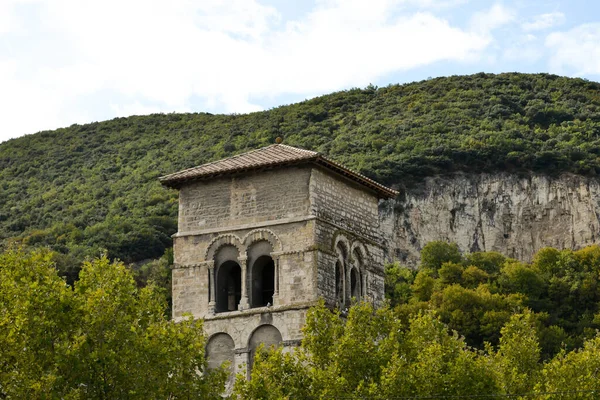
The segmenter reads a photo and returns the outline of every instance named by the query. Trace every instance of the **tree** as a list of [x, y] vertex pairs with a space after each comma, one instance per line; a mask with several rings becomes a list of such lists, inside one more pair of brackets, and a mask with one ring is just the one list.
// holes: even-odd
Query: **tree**
[[476, 252], [468, 254], [465, 258], [466, 265], [470, 266], [474, 266], [482, 270], [491, 275], [499, 274], [501, 268], [504, 264], [507, 258], [500, 253], [491, 251], [492, 252]]
[[163, 293], [151, 284], [141, 290], [137, 288], [131, 272], [122, 263], [112, 263], [105, 257], [84, 264], [78, 281], [72, 289], [57, 275], [50, 252], [11, 250], [0, 256], [0, 302], [3, 306], [0, 312], [0, 394], [7, 397], [34, 398], [42, 397], [99, 399], [186, 398], [192, 397], [220, 399], [226, 376], [225, 370], [207, 371], [204, 353], [206, 339], [201, 322], [189, 318], [176, 324], [165, 317], [165, 301]]
[[69, 328], [73, 326], [76, 317], [70, 312], [74, 306], [74, 297], [72, 291], [56, 273], [50, 251], [40, 251], [25, 253], [15, 250], [10, 250], [0, 255], [0, 397], [17, 398], [40, 398], [49, 393], [55, 393], [65, 369], [64, 363], [58, 362], [70, 340]]
[[559, 355], [545, 365], [542, 371], [542, 376], [539, 383], [535, 386], [537, 391], [550, 393], [561, 392], [565, 394], [552, 398], [558, 398], [578, 400], [588, 400], [597, 399], [600, 392], [600, 336], [586, 341], [582, 349], [574, 351], [568, 353], [563, 350]]
[[495, 355], [495, 360], [494, 360], [496, 371], [500, 376], [496, 379], [502, 383], [503, 393], [511, 395], [525, 395], [529, 393], [533, 390], [541, 368], [539, 363], [540, 357], [540, 348], [538, 342], [535, 326], [535, 318], [531, 312], [527, 311], [525, 313], [513, 315], [508, 323], [502, 328], [499, 348]]
[[437, 272], [445, 262], [462, 263], [462, 257], [459, 248], [455, 243], [449, 243], [441, 241], [433, 241], [426, 244], [421, 251], [421, 269], [429, 269]]
[[415, 271], [409, 268], [400, 266], [398, 263], [385, 265], [385, 279], [384, 283], [386, 299], [390, 300], [391, 305], [404, 304], [408, 302], [412, 295], [411, 285], [415, 278]]
[[396, 318], [391, 308], [385, 307], [375, 310], [371, 305], [360, 303], [350, 308], [347, 319], [341, 318], [337, 312], [330, 311], [322, 303], [308, 311], [304, 333], [305, 337], [299, 349], [292, 353], [285, 354], [279, 349], [256, 357], [250, 381], [238, 380], [233, 393], [239, 398], [248, 399], [301, 398], [306, 399], [335, 398], [394, 398], [408, 396], [463, 396], [499, 393], [499, 388], [485, 355], [471, 350], [456, 333], [448, 333], [447, 327], [431, 313], [423, 313], [412, 316], [408, 325], [404, 325]]
[[438, 272], [439, 277], [441, 283], [445, 285], [456, 284], [460, 284], [462, 281], [462, 277], [464, 270], [462, 265], [451, 262], [445, 262], [442, 266]]

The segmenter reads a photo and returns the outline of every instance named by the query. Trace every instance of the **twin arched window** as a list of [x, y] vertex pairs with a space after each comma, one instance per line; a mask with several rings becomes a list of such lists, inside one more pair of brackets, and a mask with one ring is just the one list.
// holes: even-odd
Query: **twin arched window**
[[209, 302], [215, 301], [214, 308], [215, 313], [233, 311], [250, 307], [262, 307], [273, 304], [276, 286], [275, 271], [276, 266], [271, 255], [272, 247], [267, 240], [254, 242], [248, 249], [245, 257], [241, 257], [237, 248], [232, 245], [223, 245], [214, 256], [215, 268], [215, 279], [209, 273], [209, 286], [213, 284], [210, 279], [214, 279], [215, 291], [215, 300], [211, 299], [209, 293]]
[[352, 253], [352, 258], [347, 246], [344, 242], [340, 241], [336, 245], [335, 250], [337, 257], [335, 265], [335, 300], [336, 306], [341, 308], [349, 305], [352, 299], [360, 299], [364, 292], [363, 279], [365, 273], [364, 268], [364, 260], [361, 252], [356, 248]]

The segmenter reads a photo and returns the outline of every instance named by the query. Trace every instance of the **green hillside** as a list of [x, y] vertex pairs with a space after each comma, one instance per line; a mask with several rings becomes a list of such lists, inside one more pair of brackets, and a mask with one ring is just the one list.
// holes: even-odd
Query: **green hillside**
[[461, 171], [539, 171], [547, 173], [570, 172], [592, 175], [600, 173], [600, 83], [542, 74], [481, 74], [443, 78], [382, 88], [353, 89], [266, 111], [246, 115], [160, 114], [122, 118], [39, 133], [0, 143], [0, 239], [6, 244], [15, 238], [29, 245], [48, 246], [64, 255], [61, 266], [78, 265], [78, 260], [107, 251], [109, 256], [131, 262], [160, 257], [171, 244], [170, 235], [176, 231], [177, 193], [160, 187], [158, 176], [273, 143], [280, 135], [286, 144], [320, 151], [358, 171], [389, 185], [410, 186], [426, 176]]

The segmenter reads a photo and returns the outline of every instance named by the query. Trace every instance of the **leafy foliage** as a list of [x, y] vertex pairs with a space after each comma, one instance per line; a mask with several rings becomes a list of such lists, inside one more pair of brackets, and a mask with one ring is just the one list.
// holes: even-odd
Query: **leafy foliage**
[[177, 193], [160, 187], [158, 176], [273, 143], [276, 137], [282, 136], [287, 144], [316, 150], [388, 185], [408, 186], [425, 176], [457, 172], [507, 171], [570, 172], [593, 175], [600, 172], [600, 83], [543, 74], [484, 74], [439, 78], [421, 82], [377, 88], [353, 89], [262, 112], [244, 115], [178, 114], [160, 114], [122, 118], [43, 132], [0, 143], [0, 240], [15, 238], [28, 245], [47, 246], [64, 255], [55, 261], [71, 281], [75, 279], [80, 261], [104, 254], [128, 263], [159, 257], [172, 245], [170, 235], [176, 231]]
[[424, 247], [423, 252], [427, 255], [417, 271], [395, 264], [386, 266], [386, 296], [396, 308], [398, 315], [405, 321], [418, 310], [434, 309], [442, 321], [465, 337], [467, 344], [483, 349], [485, 341], [495, 346], [501, 343], [502, 329], [512, 316], [529, 308], [532, 312], [531, 317], [536, 323], [542, 358], [548, 359], [564, 348], [571, 349], [578, 348], [600, 328], [600, 246], [592, 246], [576, 251], [547, 248], [539, 251], [529, 265], [493, 252], [484, 252], [461, 255], [455, 252], [457, 246], [443, 242], [431, 242]]
[[359, 304], [351, 308], [346, 321], [337, 313], [333, 313], [321, 304], [309, 311], [304, 332], [305, 337], [299, 350], [291, 354], [284, 354], [280, 349], [262, 355], [255, 361], [250, 382], [238, 378], [234, 393], [241, 399], [256, 399], [304, 398], [308, 399], [331, 398], [389, 398], [421, 396], [452, 396], [494, 394], [499, 391], [492, 371], [478, 354], [469, 350], [463, 339], [455, 335], [449, 335], [445, 326], [430, 313], [413, 316], [407, 326], [400, 322], [389, 307], [374, 310], [369, 304]]
[[47, 251], [24, 252], [16, 250], [10, 250], [0, 255], [0, 397], [4, 398], [133, 399], [160, 398], [194, 398], [219, 399], [224, 386], [225, 372], [221, 370], [207, 371], [204, 353], [206, 341], [201, 322], [189, 319], [176, 323], [165, 317], [164, 310], [166, 303], [161, 291], [151, 284], [142, 289], [137, 289], [131, 272], [120, 263], [110, 263], [106, 257], [85, 263], [74, 289], [70, 287], [57, 274], [52, 259], [52, 254]]
[[397, 311], [389, 307], [374, 309], [369, 304], [357, 304], [350, 309], [347, 319], [325, 308], [322, 303], [309, 311], [304, 332], [306, 340], [293, 352], [283, 352], [281, 348], [259, 353], [253, 366], [251, 380], [237, 379], [233, 396], [240, 399], [274, 399], [289, 398], [316, 399], [333, 398], [356, 399], [427, 398], [450, 398], [467, 397], [488, 398], [507, 397], [519, 399], [537, 398], [550, 399], [597, 399], [600, 356], [598, 336], [585, 342], [583, 349], [568, 353], [564, 351], [545, 364], [540, 362], [540, 347], [536, 330], [537, 323], [534, 314], [527, 309], [510, 317], [501, 329], [501, 336], [498, 347], [487, 345], [484, 351], [473, 349], [456, 332], [448, 329], [432, 311], [415, 313], [406, 324], [398, 318]]

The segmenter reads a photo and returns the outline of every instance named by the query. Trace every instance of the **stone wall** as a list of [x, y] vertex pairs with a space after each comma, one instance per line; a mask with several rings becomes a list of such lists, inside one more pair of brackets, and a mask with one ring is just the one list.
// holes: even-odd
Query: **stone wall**
[[[314, 169], [310, 180], [311, 194], [311, 208], [317, 217], [315, 239], [319, 250], [317, 272], [318, 296], [325, 299], [327, 304], [334, 305], [336, 296], [335, 289], [335, 267], [338, 255], [334, 252], [336, 241], [342, 240], [350, 253], [359, 246], [364, 258], [361, 270], [362, 288], [362, 297], [377, 304], [383, 301], [384, 255], [384, 247], [377, 205], [378, 201], [376, 195], [351, 182], [320, 169]], [[358, 265], [358, 261], [350, 257], [348, 268], [352, 265]], [[349, 290], [349, 280], [346, 279], [346, 290]], [[348, 275], [350, 270], [345, 270]]]
[[378, 212], [378, 199], [373, 193], [358, 185], [354, 182], [317, 168], [314, 168], [310, 179], [311, 207], [311, 212], [321, 220], [330, 222], [342, 229], [350, 231], [365, 238], [379, 242], [382, 236]]
[[225, 313], [207, 317], [204, 322], [204, 328], [209, 339], [207, 345], [210, 366], [217, 366], [220, 361], [232, 361], [229, 387], [233, 382], [234, 375], [240, 373], [248, 374], [252, 353], [256, 348], [256, 343], [276, 344], [278, 338], [276, 333], [280, 334], [281, 340], [280, 345], [292, 348], [298, 345], [302, 337], [302, 329], [306, 316], [306, 307], [282, 309], [276, 312], [265, 308], [259, 308], [240, 313]]
[[566, 174], [556, 177], [540, 175], [519, 176], [507, 174], [490, 174], [470, 175], [460, 174], [449, 178], [427, 178], [419, 187], [409, 190], [401, 201], [386, 201], [381, 206], [382, 230], [389, 246], [388, 260], [398, 259], [409, 265], [417, 265], [419, 261], [419, 251], [428, 241], [443, 240], [457, 243], [463, 252], [484, 251], [495, 251], [528, 262], [538, 250], [547, 246], [575, 249], [600, 242], [600, 226], [598, 210], [600, 210], [600, 183], [599, 179]]
[[273, 249], [279, 254], [279, 297], [276, 305], [287, 305], [299, 302], [305, 303], [316, 300], [316, 265], [314, 243], [314, 230], [315, 220], [308, 218], [304, 221], [272, 225], [267, 228], [249, 228], [197, 235], [174, 237], [174, 247], [175, 265], [172, 272], [173, 317], [179, 320], [186, 312], [198, 317], [203, 317], [208, 314], [209, 284], [209, 260], [206, 256], [209, 252], [209, 247], [224, 237], [232, 241], [239, 249], [239, 257], [247, 257], [246, 249], [257, 239], [266, 236], [265, 232], [269, 232], [269, 237], [275, 237], [280, 246]]
[[258, 224], [262, 222], [305, 216], [309, 214], [309, 203], [307, 187], [310, 177], [310, 168], [306, 167], [290, 168], [259, 172], [249, 175], [219, 178], [207, 181], [194, 182], [184, 186], [180, 189], [179, 200], [179, 213], [178, 230], [180, 234], [207, 230], [212, 228], [221, 230], [225, 228], [247, 224]]

